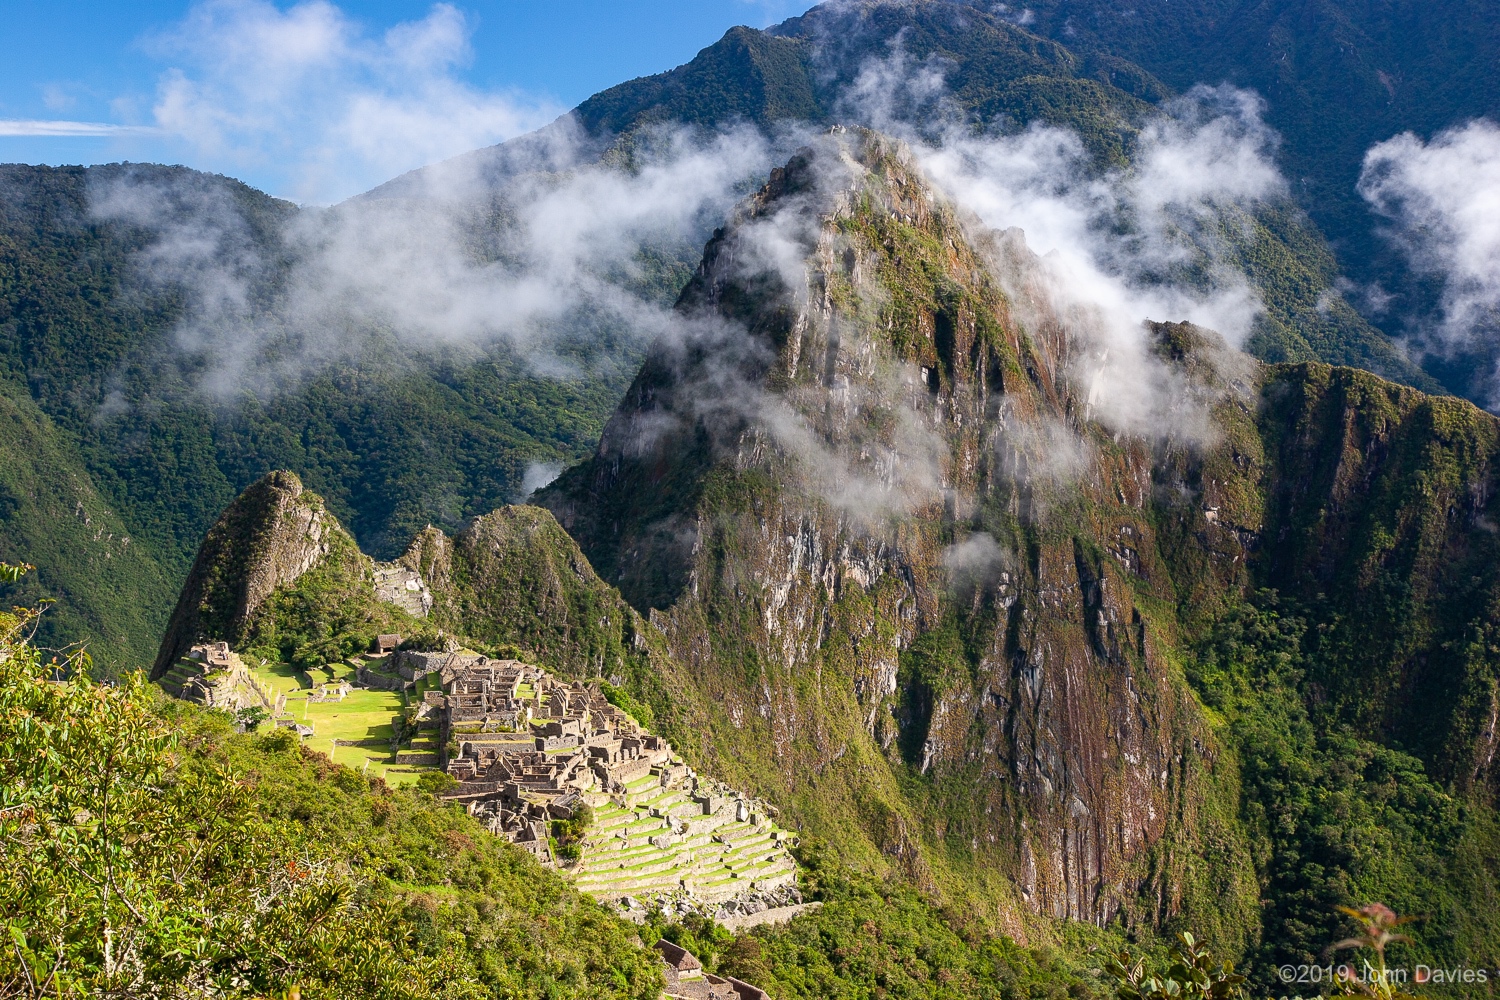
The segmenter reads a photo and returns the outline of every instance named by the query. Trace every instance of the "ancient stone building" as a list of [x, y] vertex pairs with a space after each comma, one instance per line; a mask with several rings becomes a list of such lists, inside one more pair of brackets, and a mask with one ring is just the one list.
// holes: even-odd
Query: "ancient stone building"
[[528, 850], [545, 863], [559, 863], [548, 837], [551, 821], [573, 819], [586, 804], [594, 817], [580, 854], [568, 866], [581, 890], [617, 902], [631, 915], [644, 916], [644, 901], [710, 911], [721, 917], [742, 916], [798, 902], [790, 834], [776, 826], [769, 806], [696, 774], [663, 737], [651, 733], [606, 699], [599, 686], [564, 681], [531, 664], [453, 654], [441, 668], [442, 690], [427, 690], [419, 714], [420, 724], [437, 729], [447, 771], [459, 784], [446, 795], [486, 822], [491, 831]]
[[664, 965], [663, 973], [665, 988], [662, 995], [667, 1000], [768, 1000], [767, 994], [759, 988], [732, 977], [721, 977], [706, 973], [697, 957], [676, 944], [661, 938], [654, 945]]

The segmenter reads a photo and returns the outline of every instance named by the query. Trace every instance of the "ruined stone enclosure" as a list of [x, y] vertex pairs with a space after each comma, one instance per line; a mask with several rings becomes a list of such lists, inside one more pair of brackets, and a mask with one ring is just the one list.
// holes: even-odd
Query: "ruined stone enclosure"
[[[721, 919], [748, 916], [799, 903], [791, 834], [776, 824], [773, 807], [694, 772], [662, 737], [649, 733], [604, 697], [599, 687], [565, 682], [534, 666], [516, 661], [452, 657], [442, 672], [442, 688], [425, 693], [419, 723], [438, 729], [447, 756], [446, 769], [459, 785], [446, 795], [486, 821], [490, 830], [571, 874], [580, 889], [642, 917], [648, 908], [703, 911]], [[587, 816], [591, 819], [565, 857], [554, 834], [560, 824]]]

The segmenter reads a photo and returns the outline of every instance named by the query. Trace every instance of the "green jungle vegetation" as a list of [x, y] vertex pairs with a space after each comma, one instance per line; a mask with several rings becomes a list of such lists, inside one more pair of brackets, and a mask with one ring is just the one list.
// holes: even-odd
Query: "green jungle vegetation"
[[[142, 280], [139, 261], [153, 234], [124, 223], [90, 217], [90, 192], [115, 184], [143, 185], [171, 193], [185, 218], [205, 206], [234, 213], [252, 250], [272, 257], [278, 230], [297, 210], [230, 179], [152, 165], [63, 168], [0, 166], [0, 556], [41, 567], [8, 597], [23, 602], [45, 594], [59, 603], [41, 625], [40, 642], [56, 644], [86, 638], [94, 647], [96, 668], [108, 673], [139, 667], [170, 612], [171, 596], [207, 527], [240, 491], [272, 468], [292, 468], [317, 490], [369, 551], [390, 558], [428, 523], [454, 530], [468, 518], [517, 498], [531, 463], [569, 464], [588, 453], [633, 370], [633, 348], [605, 332], [577, 357], [580, 376], [539, 375], [525, 359], [500, 346], [480, 356], [438, 357], [422, 363], [374, 351], [357, 364], [336, 364], [273, 396], [210, 399], [194, 388], [195, 369], [169, 345], [185, 306], [178, 291]], [[669, 301], [690, 265], [662, 258], [641, 279]]]
[[[240, 734], [226, 715], [166, 699], [137, 672], [112, 687], [91, 681], [85, 653], [47, 657], [30, 641], [38, 612], [19, 608], [0, 619], [0, 741], [13, 750], [0, 761], [0, 908], [8, 947], [0, 950], [0, 990], [9, 997], [186, 996], [345, 998], [655, 998], [661, 978], [650, 943], [663, 936], [701, 955], [709, 970], [758, 983], [777, 997], [1050, 1000], [1110, 997], [1114, 983], [1106, 974], [1119, 940], [1078, 926], [1057, 946], [1029, 949], [964, 926], [908, 885], [854, 871], [816, 841], [800, 851], [806, 893], [824, 906], [789, 923], [736, 936], [700, 918], [635, 928], [574, 891], [567, 882], [423, 789], [392, 787], [302, 746], [286, 731]], [[1148, 968], [1193, 996], [1196, 982], [1159, 946], [1125, 959], [1138, 983]], [[1204, 981], [1225, 981], [1204, 958]]]
[[662, 984], [651, 942], [662, 936], [696, 947], [721, 972], [758, 977], [779, 997], [1048, 998], [1106, 996], [1089, 962], [1056, 950], [1035, 951], [957, 930], [912, 889], [851, 872], [821, 847], [804, 851], [808, 892], [826, 905], [788, 926], [735, 937], [700, 920], [636, 928], [573, 890], [569, 883], [430, 794], [434, 782], [398, 789], [300, 745], [287, 730], [241, 734], [227, 715], [166, 698], [137, 671], [111, 686], [92, 681], [85, 652], [48, 656], [33, 643], [38, 611], [21, 607], [0, 617], [0, 742], [10, 750], [0, 761], [0, 911], [7, 947], [0, 949], [0, 994], [25, 997], [186, 996], [344, 998], [656, 998]]
[[442, 804], [424, 791], [396, 789], [299, 746], [293, 734], [238, 735], [226, 715], [168, 700], [137, 671], [111, 687], [92, 682], [84, 654], [48, 658], [30, 642], [36, 613], [19, 608], [0, 621], [0, 742], [8, 748], [0, 767], [0, 908], [8, 945], [0, 951], [0, 991], [9, 996], [272, 996], [296, 989], [304, 997], [614, 997], [653, 1000], [661, 982], [654, 957], [642, 949], [633, 927], [576, 893], [565, 880], [488, 834], [460, 808]]

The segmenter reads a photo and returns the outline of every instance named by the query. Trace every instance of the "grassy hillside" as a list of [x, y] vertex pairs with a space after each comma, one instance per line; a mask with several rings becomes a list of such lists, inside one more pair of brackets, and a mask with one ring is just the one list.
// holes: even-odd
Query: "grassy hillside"
[[235, 735], [224, 715], [164, 701], [139, 675], [116, 687], [95, 687], [83, 675], [63, 685], [23, 639], [26, 617], [6, 616], [0, 634], [0, 789], [0, 900], [11, 945], [0, 957], [0, 991], [8, 996], [191, 995], [419, 998], [655, 998], [661, 981], [655, 956], [643, 949], [634, 928], [574, 891], [565, 880], [491, 835], [463, 812], [417, 789], [395, 790], [306, 750], [285, 729], [260, 737]]

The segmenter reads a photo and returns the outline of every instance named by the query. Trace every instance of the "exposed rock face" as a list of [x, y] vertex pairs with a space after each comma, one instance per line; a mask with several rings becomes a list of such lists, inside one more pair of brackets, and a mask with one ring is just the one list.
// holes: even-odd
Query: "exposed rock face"
[[326, 510], [321, 499], [305, 491], [298, 476], [285, 470], [269, 473], [244, 491], [225, 511], [205, 537], [181, 593], [151, 673], [152, 679], [160, 679], [199, 638], [212, 637], [236, 644], [260, 604], [279, 587], [294, 581], [318, 563], [329, 551], [329, 532], [343, 530]]
[[1257, 586], [1278, 589], [1309, 625], [1308, 708], [1320, 722], [1417, 752], [1435, 775], [1482, 798], [1495, 794], [1500, 701], [1499, 423], [1466, 402], [1426, 396], [1354, 370], [1315, 365], [1260, 366], [1189, 324], [1152, 324], [1152, 418], [1111, 430], [1090, 376], [1101, 364], [1052, 307], [1020, 234], [967, 232], [897, 147], [877, 136], [837, 132], [775, 174], [713, 240], [679, 304], [690, 333], [655, 349], [606, 431], [596, 456], [539, 494], [595, 565], [662, 632], [714, 767], [791, 807], [805, 830], [833, 830], [850, 853], [866, 845], [933, 888], [968, 882], [1003, 928], [1024, 934], [1026, 914], [1161, 923], [1186, 909], [1195, 926], [1254, 928], [1258, 892], [1246, 828], [1236, 819], [1239, 778], [1176, 668], [1203, 627]]
[[[1022, 325], [950, 209], [932, 194], [900, 148], [873, 134], [835, 133], [824, 148], [799, 155], [715, 237], [679, 305], [687, 315], [731, 321], [741, 340], [702, 319], [707, 334], [653, 354], [606, 431], [597, 456], [541, 495], [595, 563], [666, 636], [668, 646], [714, 707], [715, 747], [768, 746], [774, 774], [757, 777], [810, 810], [818, 783], [847, 781], [876, 847], [922, 880], [931, 862], [990, 865], [1007, 875], [996, 906], [1103, 923], [1146, 888], [1155, 848], [1191, 811], [1195, 775], [1212, 764], [1212, 741], [1157, 648], [1171, 625], [1153, 620], [1177, 595], [1156, 544], [1153, 469], [1159, 449], [1090, 424], [1063, 374], [1076, 359], [1055, 323]], [[1250, 388], [1217, 368], [1194, 382], [1207, 405], [1245, 409]], [[922, 807], [867, 768], [872, 758], [926, 776]], [[801, 269], [764, 267], [771, 232], [805, 256]], [[1254, 889], [1242, 851], [1218, 875], [1233, 897]], [[1217, 569], [1232, 579], [1243, 573], [1243, 553], [1232, 544]]]

